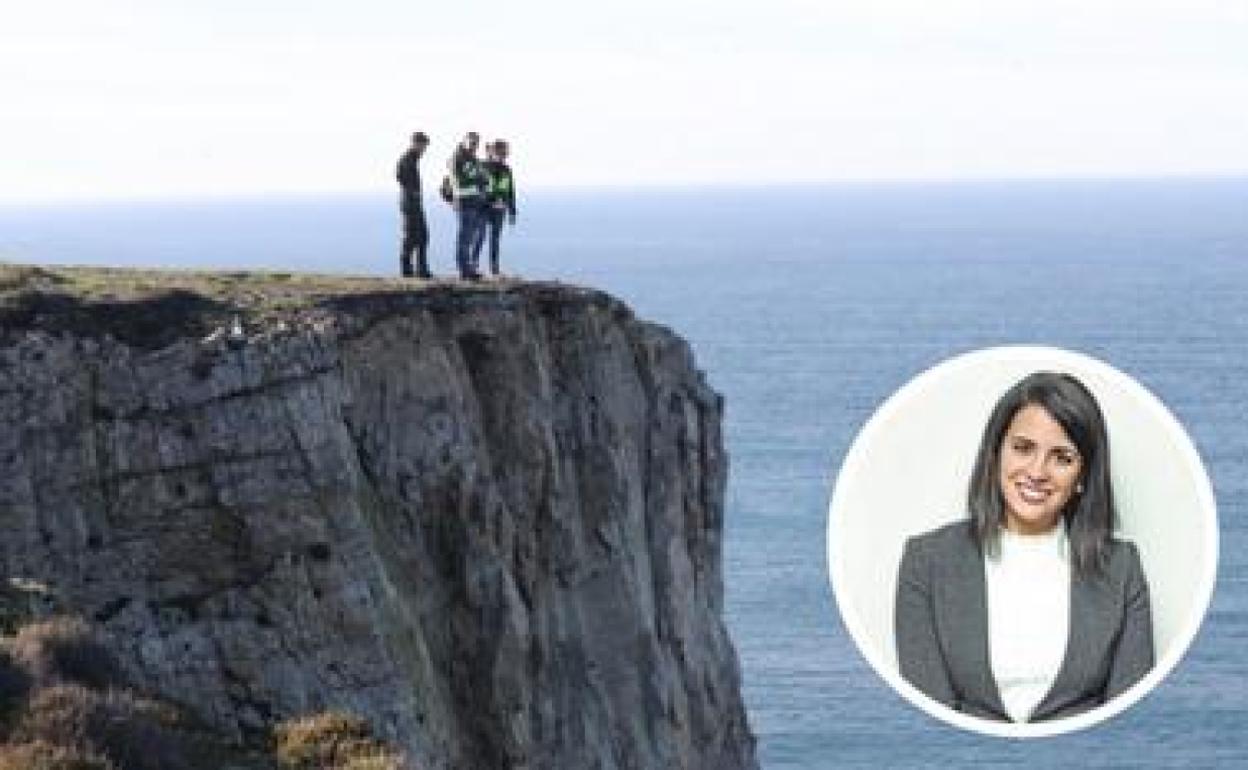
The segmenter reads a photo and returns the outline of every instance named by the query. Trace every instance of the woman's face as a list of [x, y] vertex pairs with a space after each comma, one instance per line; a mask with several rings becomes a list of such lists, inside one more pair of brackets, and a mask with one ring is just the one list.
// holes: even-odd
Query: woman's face
[[1084, 462], [1076, 446], [1059, 423], [1040, 405], [1029, 404], [1017, 411], [1006, 430], [1000, 449], [1000, 481], [1009, 529], [1024, 534], [1037, 534], [1048, 531], [1057, 523], [1066, 504], [1076, 492]]

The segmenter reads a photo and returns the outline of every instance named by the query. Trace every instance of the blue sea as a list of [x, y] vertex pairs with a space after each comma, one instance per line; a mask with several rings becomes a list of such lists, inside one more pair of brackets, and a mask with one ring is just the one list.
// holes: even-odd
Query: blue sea
[[[762, 765], [769, 770], [836, 767], [1248, 767], [1248, 272], [1248, 178], [856, 184], [758, 189], [574, 190], [536, 192], [522, 197], [519, 226], [505, 235], [504, 268], [512, 273], [595, 285], [623, 297], [641, 316], [669, 325], [691, 341], [710, 382], [726, 397], [726, 439], [731, 458], [725, 549], [727, 621], [741, 659], [745, 695]], [[1193, 647], [1164, 683], [1132, 709], [1093, 729], [1052, 739], [1006, 740], [963, 733], [916, 710], [875, 677], [849, 639], [832, 601], [825, 561], [826, 510], [835, 473], [856, 431], [880, 403], [912, 376], [954, 354], [1009, 342], [1067, 347], [1099, 358], [1132, 375], [1161, 397], [1189, 430], [1211, 474], [1220, 509], [1221, 563], [1212, 607]], [[273, 269], [388, 274], [396, 271], [397, 214], [392, 196], [0, 208], [0, 261]], [[451, 273], [453, 228], [444, 205], [431, 200], [434, 271]]]

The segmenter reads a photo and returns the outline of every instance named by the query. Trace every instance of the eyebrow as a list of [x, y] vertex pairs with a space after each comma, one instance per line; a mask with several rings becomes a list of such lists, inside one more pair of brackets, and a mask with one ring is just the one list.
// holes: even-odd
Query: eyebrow
[[[1005, 435], [1007, 439], [1022, 439], [1034, 444], [1039, 442], [1027, 434], [1019, 432], [1009, 432]], [[1055, 444], [1053, 448], [1072, 453], [1081, 456], [1081, 454], [1076, 446], [1072, 443], [1067, 444], [1065, 443]]]

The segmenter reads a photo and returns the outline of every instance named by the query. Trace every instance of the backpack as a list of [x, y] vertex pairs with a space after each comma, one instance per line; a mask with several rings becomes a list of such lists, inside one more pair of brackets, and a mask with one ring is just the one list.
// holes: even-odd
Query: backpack
[[449, 174], [443, 177], [441, 183], [439, 190], [440, 197], [447, 203], [453, 203], [454, 199], [454, 192], [451, 180]]

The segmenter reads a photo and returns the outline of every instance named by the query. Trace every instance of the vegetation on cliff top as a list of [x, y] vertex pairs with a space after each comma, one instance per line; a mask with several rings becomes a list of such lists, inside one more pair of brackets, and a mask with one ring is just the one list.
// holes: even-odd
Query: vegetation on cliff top
[[252, 330], [364, 306], [388, 308], [452, 304], [521, 293], [547, 303], [575, 297], [628, 313], [627, 307], [600, 292], [552, 282], [486, 281], [470, 283], [448, 279], [417, 281], [410, 279], [264, 271], [216, 271], [160, 270], [105, 267], [58, 267], [0, 263], [0, 333], [38, 328], [48, 332], [95, 336], [106, 334], [139, 348], [160, 348], [182, 337], [203, 337], [228, 326], [237, 318]]

